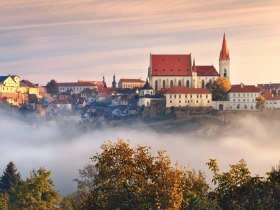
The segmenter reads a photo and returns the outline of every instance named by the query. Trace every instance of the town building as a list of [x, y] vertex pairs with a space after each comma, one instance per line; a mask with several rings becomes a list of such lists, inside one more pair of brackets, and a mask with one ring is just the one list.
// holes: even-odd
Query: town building
[[253, 111], [257, 111], [256, 104], [256, 98], [260, 96], [261, 96], [261, 89], [253, 85], [245, 85], [242, 83], [238, 85], [232, 85], [232, 87], [228, 95], [229, 96], [230, 110], [242, 110]]
[[86, 89], [97, 89], [103, 87], [104, 87], [104, 85], [103, 81], [83, 81], [79, 80], [78, 82], [71, 82], [57, 83], [58, 87], [59, 93], [63, 93], [67, 91], [72, 91], [73, 94], [80, 93], [84, 91]]
[[146, 82], [140, 79], [127, 79], [123, 78], [119, 80], [118, 84], [118, 88], [131, 88], [129, 89], [136, 88], [142, 88], [144, 85], [145, 83]]
[[209, 90], [205, 88], [199, 88], [179, 87], [173, 87], [169, 89], [168, 89], [166, 93], [165, 92], [166, 100], [166, 108], [175, 107], [210, 107], [212, 102], [212, 96]]
[[148, 75], [149, 81], [152, 87], [156, 92], [163, 88], [181, 87], [198, 88], [206, 88], [207, 83], [211, 83], [219, 77], [221, 76], [230, 79], [230, 62], [229, 51], [227, 45], [226, 37], [224, 33], [222, 48], [220, 52], [219, 65], [219, 74], [213, 65], [196, 65], [194, 58], [192, 66], [192, 54], [150, 54], [150, 64], [148, 70]]
[[267, 110], [271, 110], [280, 109], [280, 95], [276, 95], [273, 90], [273, 92], [268, 92], [270, 91], [266, 90], [262, 92], [262, 94], [265, 99], [265, 109]]
[[268, 83], [266, 84], [258, 84], [257, 86], [263, 91], [267, 91], [274, 95], [275, 96], [280, 96], [280, 83]]
[[151, 105], [151, 101], [154, 96], [154, 91], [152, 87], [150, 85], [147, 79], [146, 82], [144, 86], [143, 86], [139, 92], [139, 96], [138, 105], [139, 107], [143, 107], [144, 105], [144, 107], [149, 106]]

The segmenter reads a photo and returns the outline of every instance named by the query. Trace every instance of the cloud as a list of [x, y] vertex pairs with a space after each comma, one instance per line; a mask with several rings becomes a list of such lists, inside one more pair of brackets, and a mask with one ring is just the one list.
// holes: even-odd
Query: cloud
[[[109, 78], [114, 72], [121, 76], [144, 77], [147, 73], [149, 52], [168, 53], [178, 53], [195, 52], [195, 57], [200, 58], [197, 63], [210, 64], [214, 61], [214, 65], [218, 68], [218, 56], [221, 45], [222, 34], [225, 28], [228, 36], [231, 55], [232, 73], [232, 79], [234, 83], [239, 82], [243, 77], [245, 82], [254, 83], [264, 80], [268, 81], [279, 77], [279, 73], [273, 67], [277, 65], [277, 59], [274, 59], [279, 49], [274, 45], [279, 43], [280, 35], [278, 25], [280, 18], [278, 13], [280, 6], [276, 0], [263, 1], [217, 0], [209, 2], [193, 0], [160, 1], [156, 0], [148, 1], [132, 1], [128, 0], [114, 1], [107, 0], [101, 1], [80, 0], [42, 1], [27, 0], [23, 1], [16, 0], [12, 1], [4, 0], [0, 2], [0, 47], [1, 51], [0, 68], [3, 73], [16, 73], [35, 82], [45, 83], [55, 76], [60, 81], [71, 79], [75, 80], [78, 71], [81, 76], [85, 75], [92, 69], [91, 75], [95, 78], [100, 76], [99, 68]], [[107, 56], [106, 62], [95, 62], [95, 56], [99, 57], [99, 53]], [[269, 75], [262, 69], [269, 65], [272, 69]], [[92, 60], [83, 58], [86, 53], [94, 56]], [[123, 57], [119, 59], [111, 59], [119, 56], [114, 54], [121, 51]], [[258, 63], [253, 62], [260, 59], [264, 62]], [[72, 71], [73, 76], [65, 78]], [[249, 46], [251, 50], [248, 55]], [[252, 74], [256, 74], [252, 79]]]

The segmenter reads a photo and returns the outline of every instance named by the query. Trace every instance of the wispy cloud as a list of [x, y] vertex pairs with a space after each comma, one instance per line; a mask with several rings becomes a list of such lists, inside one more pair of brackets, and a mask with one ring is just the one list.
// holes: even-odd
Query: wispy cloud
[[[261, 69], [266, 65], [272, 67], [277, 65], [277, 60], [274, 60], [280, 41], [280, 29], [276, 27], [280, 20], [278, 12], [280, 8], [279, 1], [273, 0], [264, 1], [216, 0], [212, 1], [196, 0], [187, 1], [183, 0], [170, 1], [164, 0], [141, 1], [123, 0], [117, 1], [105, 0], [101, 1], [79, 0], [44, 1], [40, 0], [1, 0], [0, 5], [0, 66], [2, 73], [16, 73], [43, 83], [54, 77], [60, 80], [75, 80], [77, 75], [84, 76], [90, 72], [91, 79], [99, 79], [103, 73], [109, 77], [114, 72], [120, 76], [146, 77], [147, 72], [149, 52], [168, 53], [180, 53], [193, 52], [198, 59], [198, 63], [209, 64], [213, 61], [217, 68], [218, 54], [220, 49], [222, 33], [226, 30], [228, 36], [231, 55], [232, 73], [233, 82], [240, 82], [240, 78], [245, 78], [243, 81], [252, 83], [279, 77], [279, 73], [275, 70], [268, 74]], [[262, 57], [263, 63], [248, 63], [247, 60], [255, 60], [260, 58], [260, 52], [266, 52]], [[243, 52], [248, 52], [248, 45], [252, 51], [249, 56]], [[250, 75], [254, 72], [259, 72], [253, 79]], [[98, 70], [103, 69], [101, 74]]]

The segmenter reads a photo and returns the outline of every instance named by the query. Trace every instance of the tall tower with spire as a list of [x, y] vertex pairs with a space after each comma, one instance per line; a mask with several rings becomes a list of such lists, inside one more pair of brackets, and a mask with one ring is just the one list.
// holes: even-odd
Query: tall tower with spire
[[230, 62], [229, 51], [227, 45], [226, 37], [225, 32], [223, 38], [222, 48], [220, 52], [219, 65], [219, 71], [220, 77], [224, 77], [230, 79]]

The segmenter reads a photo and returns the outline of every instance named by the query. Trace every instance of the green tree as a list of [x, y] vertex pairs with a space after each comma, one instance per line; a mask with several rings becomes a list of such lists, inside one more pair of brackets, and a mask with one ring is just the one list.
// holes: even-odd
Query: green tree
[[210, 194], [211, 199], [217, 202], [222, 209], [272, 209], [272, 201], [271, 192], [267, 184], [266, 179], [258, 176], [252, 176], [247, 165], [244, 160], [239, 161], [239, 163], [230, 166], [229, 172], [220, 172], [218, 165], [216, 160], [211, 159], [207, 164], [213, 173], [213, 182], [216, 186], [215, 190]]
[[219, 78], [215, 80], [212, 84], [210, 83], [207, 84], [208, 89], [211, 91], [212, 95], [212, 99], [215, 101], [221, 101], [226, 100], [227, 96], [227, 94], [230, 90], [231, 89], [231, 85], [230, 80], [224, 77], [219, 77]]
[[264, 96], [260, 96], [256, 98], [256, 108], [259, 110], [263, 110], [265, 107], [265, 100]]
[[50, 171], [47, 171], [43, 168], [39, 168], [36, 172], [36, 170], [31, 171], [30, 177], [15, 189], [16, 194], [15, 203], [15, 209], [30, 210], [45, 210], [54, 209], [59, 203], [59, 194], [53, 189], [54, 185], [53, 181], [50, 179], [51, 173]]
[[54, 95], [58, 94], [58, 86], [57, 82], [53, 79], [51, 81], [47, 83], [46, 88], [46, 89], [49, 94], [53, 94]]
[[16, 167], [14, 163], [13, 162], [9, 162], [3, 174], [0, 179], [0, 192], [3, 193], [7, 193], [13, 188], [19, 184], [21, 180], [21, 176], [19, 172], [18, 172]]

